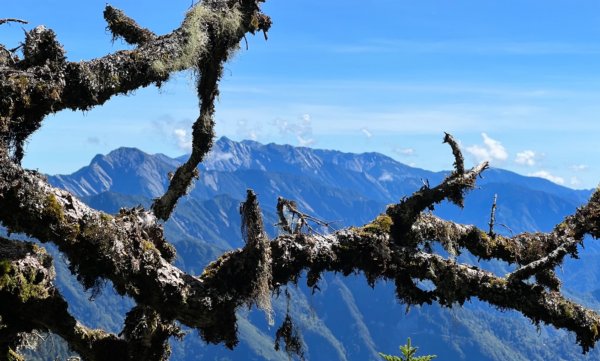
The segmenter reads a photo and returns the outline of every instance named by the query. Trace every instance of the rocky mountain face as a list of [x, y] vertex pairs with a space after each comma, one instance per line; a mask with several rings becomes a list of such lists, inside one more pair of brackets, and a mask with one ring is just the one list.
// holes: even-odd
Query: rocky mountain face
[[[393, 286], [380, 281], [372, 290], [360, 274], [346, 278], [331, 273], [322, 281], [314, 294], [302, 284], [287, 286], [292, 298], [288, 302], [285, 296], [275, 297], [275, 326], [269, 325], [261, 312], [254, 310], [240, 310], [239, 334], [241, 343], [233, 352], [221, 346], [205, 345], [193, 331], [183, 342], [173, 342], [174, 350], [173, 360], [288, 360], [287, 355], [273, 350], [273, 335], [288, 306], [303, 335], [308, 360], [379, 360], [378, 351], [395, 355], [398, 345], [410, 338], [424, 353], [437, 354], [439, 360], [552, 360], [599, 359], [600, 353], [595, 350], [583, 357], [573, 335], [546, 327], [537, 328], [517, 313], [498, 311], [476, 300], [460, 308], [443, 309], [436, 305], [413, 308], [409, 311], [395, 300]], [[378, 153], [355, 154], [271, 144], [265, 145], [250, 141], [236, 142], [221, 137], [200, 169], [200, 177], [187, 197], [181, 200], [173, 217], [165, 225], [167, 237], [174, 243], [178, 251], [177, 264], [188, 272], [197, 273], [224, 251], [241, 245], [239, 205], [249, 187], [259, 195], [268, 231], [273, 235], [278, 232], [275, 226], [275, 206], [278, 195], [294, 200], [305, 212], [332, 223], [335, 228], [364, 224], [385, 210], [385, 206], [420, 188], [425, 181], [435, 186], [446, 174], [413, 168]], [[435, 210], [438, 215], [458, 221], [486, 227], [494, 194], [498, 195], [497, 224], [503, 224], [499, 232], [547, 231], [586, 200], [592, 192], [571, 190], [538, 178], [528, 178], [498, 168], [485, 171], [478, 188], [467, 196], [464, 210], [444, 203]], [[89, 165], [70, 175], [48, 176], [52, 184], [66, 189], [81, 197], [92, 206], [113, 213], [121, 207], [141, 204], [147, 206], [166, 189], [168, 176], [185, 158], [172, 159], [163, 155], [150, 155], [132, 148], [120, 148], [107, 155], [97, 155]], [[131, 302], [114, 294], [109, 285], [91, 301], [57, 257], [60, 288], [71, 302], [71, 311], [91, 325], [117, 330]], [[567, 262], [560, 274], [571, 297], [596, 309], [600, 308], [600, 247], [589, 241], [579, 260]], [[498, 272], [508, 272], [509, 265], [488, 262], [485, 266]], [[460, 261], [478, 262], [465, 254]]]

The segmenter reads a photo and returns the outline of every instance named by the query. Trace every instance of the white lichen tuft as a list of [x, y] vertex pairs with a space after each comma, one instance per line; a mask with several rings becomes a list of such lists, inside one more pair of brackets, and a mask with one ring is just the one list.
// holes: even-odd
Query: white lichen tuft
[[[209, 37], [207, 33], [207, 28], [212, 28], [215, 33], [215, 37], [220, 39], [235, 38], [242, 29], [242, 12], [236, 7], [230, 10], [215, 9], [211, 9], [200, 4], [194, 7], [187, 13], [181, 28], [185, 40], [175, 58], [160, 60], [155, 61], [152, 65], [152, 69], [159, 74], [167, 74], [172, 72], [195, 68], [200, 58], [205, 55], [208, 47]], [[232, 46], [231, 51], [235, 51], [238, 47], [238, 43]]]
[[271, 301], [271, 291], [270, 287], [272, 280], [272, 273], [270, 251], [269, 249], [263, 260], [261, 265], [259, 265], [260, 270], [257, 281], [256, 297], [255, 298], [257, 307], [261, 309], [265, 314], [267, 321], [270, 326], [274, 326], [274, 313]]

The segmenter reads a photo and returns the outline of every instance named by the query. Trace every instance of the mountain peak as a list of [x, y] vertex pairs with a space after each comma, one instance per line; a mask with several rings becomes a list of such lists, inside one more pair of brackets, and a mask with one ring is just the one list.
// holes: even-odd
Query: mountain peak
[[48, 177], [50, 183], [68, 190], [78, 196], [86, 196], [95, 195], [106, 191], [110, 191], [128, 194], [134, 194], [155, 197], [163, 194], [168, 183], [168, 173], [180, 165], [181, 163], [162, 154], [148, 154], [136, 148], [126, 147], [120, 147], [104, 155], [98, 154], [93, 158], [88, 166], [81, 169], [70, 175], [60, 175]]

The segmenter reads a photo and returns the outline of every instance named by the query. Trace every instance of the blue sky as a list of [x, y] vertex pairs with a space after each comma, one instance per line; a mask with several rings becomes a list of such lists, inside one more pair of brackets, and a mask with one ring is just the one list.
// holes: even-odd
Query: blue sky
[[[269, 0], [263, 7], [275, 22], [266, 43], [261, 35], [248, 38], [249, 49], [242, 48], [226, 68], [216, 115], [218, 136], [359, 152], [378, 151], [410, 165], [433, 170], [448, 169], [452, 163], [451, 153], [441, 142], [444, 130], [453, 133], [461, 142], [469, 165], [486, 158], [494, 165], [528, 175], [539, 175], [573, 188], [593, 188], [600, 182], [598, 135], [600, 131], [600, 1], [463, 0], [451, 1], [362, 0]], [[136, 91], [131, 96], [114, 98], [106, 105], [87, 112], [63, 112], [49, 118], [28, 144], [25, 165], [49, 173], [69, 173], [87, 164], [96, 153], [105, 153], [119, 146], [134, 146], [151, 153], [182, 155], [189, 144], [189, 128], [198, 111], [192, 74], [183, 72], [159, 90], [153, 87]], [[29, 25], [12, 24], [0, 26], [1, 42], [14, 47], [23, 39], [23, 31], [41, 23], [55, 30], [71, 61], [90, 59], [127, 46], [118, 41], [113, 44], [101, 15], [106, 1], [20, 0], [3, 4], [1, 17], [16, 17], [30, 21]], [[147, 1], [113, 1], [111, 3], [159, 34], [177, 27], [192, 1]]]

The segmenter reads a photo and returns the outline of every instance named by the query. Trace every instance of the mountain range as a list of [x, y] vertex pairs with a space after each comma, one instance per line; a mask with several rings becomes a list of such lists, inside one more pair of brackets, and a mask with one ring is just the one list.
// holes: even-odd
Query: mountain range
[[[438, 305], [415, 307], [409, 311], [395, 300], [393, 285], [381, 281], [371, 289], [360, 274], [346, 278], [331, 273], [319, 284], [320, 290], [314, 294], [302, 284], [287, 286], [292, 299], [274, 298], [276, 326], [270, 326], [261, 312], [254, 310], [239, 310], [239, 326], [240, 346], [231, 352], [222, 346], [205, 345], [192, 330], [183, 342], [173, 341], [173, 360], [288, 360], [287, 355], [273, 350], [273, 335], [289, 304], [294, 319], [302, 332], [308, 360], [380, 360], [377, 351], [395, 355], [408, 336], [425, 354], [437, 354], [439, 360], [592, 360], [600, 358], [600, 351], [594, 350], [583, 357], [573, 335], [544, 326], [537, 328], [517, 312], [502, 312], [474, 299], [461, 308], [442, 309]], [[177, 265], [191, 273], [197, 273], [224, 251], [241, 246], [239, 203], [244, 199], [247, 187], [254, 189], [258, 195], [269, 234], [276, 235], [275, 206], [278, 196], [294, 200], [304, 212], [331, 222], [335, 228], [365, 224], [384, 211], [386, 206], [417, 190], [426, 182], [432, 185], [438, 184], [448, 172], [433, 172], [405, 165], [378, 153], [354, 154], [249, 141], [236, 142], [222, 137], [200, 167], [200, 176], [187, 196], [180, 201], [173, 216], [165, 225], [166, 236], [178, 250]], [[547, 231], [589, 198], [591, 190], [572, 190], [539, 178], [526, 177], [500, 169], [490, 169], [485, 172], [476, 189], [468, 194], [463, 209], [444, 203], [436, 207], [435, 213], [445, 218], [486, 228], [494, 195], [498, 195], [497, 224], [504, 225], [500, 232]], [[159, 154], [150, 155], [134, 148], [119, 148], [106, 155], [96, 155], [89, 165], [70, 175], [47, 176], [51, 184], [69, 190], [93, 207], [113, 213], [120, 208], [138, 205], [148, 206], [154, 197], [161, 195], [168, 185], [168, 174], [188, 157], [172, 158]], [[125, 314], [132, 304], [131, 300], [115, 295], [108, 283], [93, 301], [69, 273], [61, 257], [55, 259], [59, 287], [70, 303], [70, 310], [88, 325], [118, 332]], [[567, 261], [559, 273], [565, 284], [565, 291], [569, 296], [594, 309], [600, 309], [600, 246], [588, 241], [579, 261]], [[510, 267], [499, 262], [489, 262], [481, 265], [497, 272], [506, 272]], [[465, 254], [459, 261], [478, 262]], [[54, 359], [37, 353], [32, 359]]]

